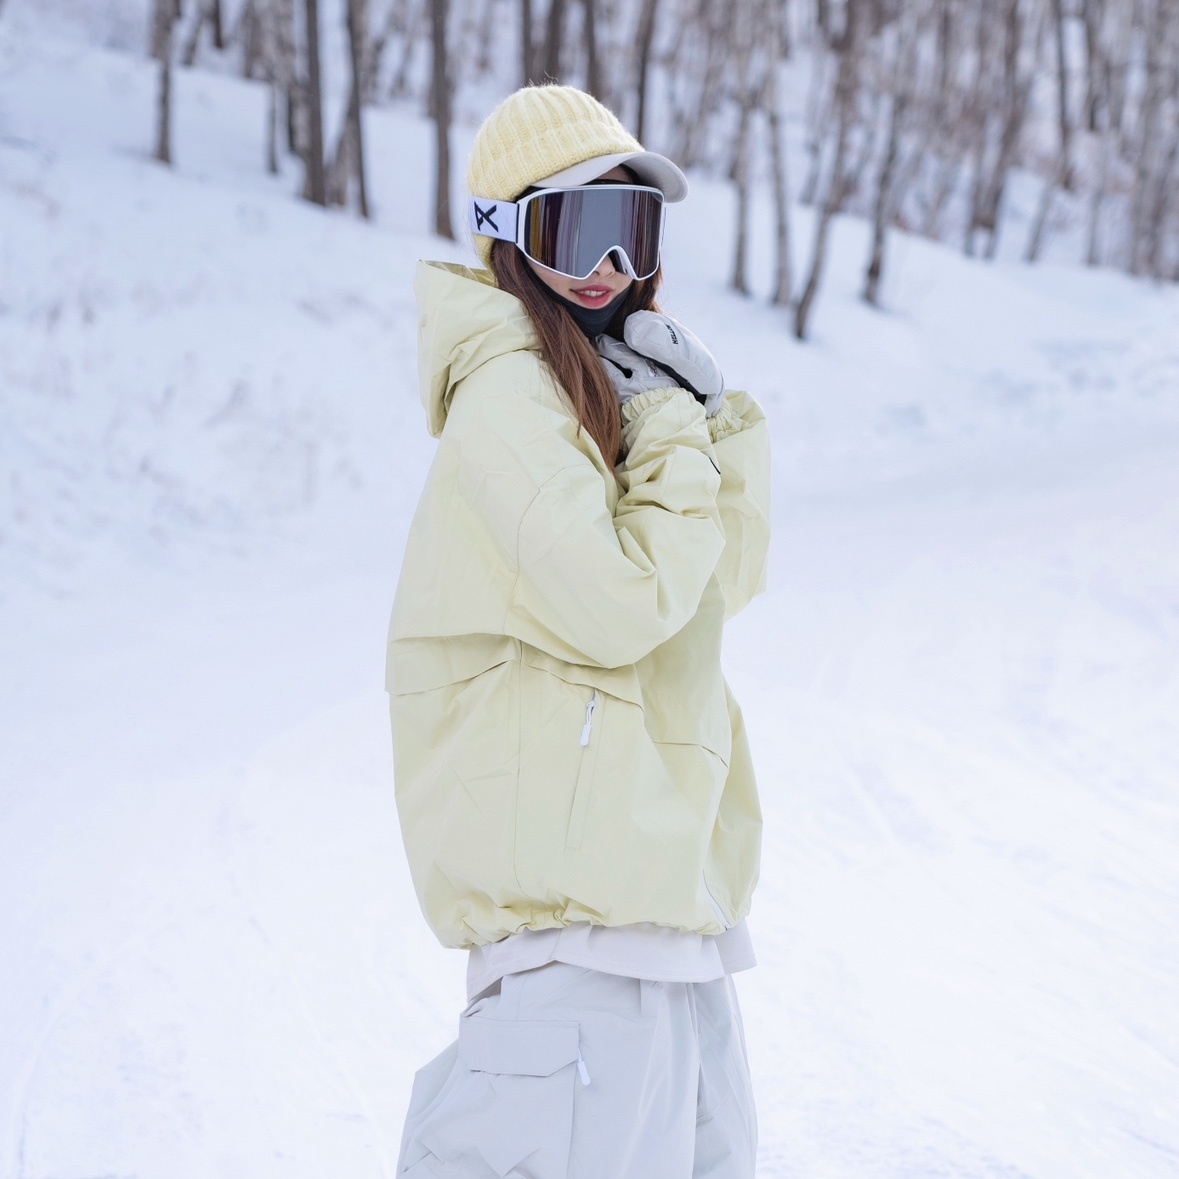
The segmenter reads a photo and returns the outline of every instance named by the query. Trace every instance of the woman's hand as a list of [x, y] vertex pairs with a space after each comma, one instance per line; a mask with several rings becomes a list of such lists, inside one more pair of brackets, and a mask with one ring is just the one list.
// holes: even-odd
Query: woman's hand
[[625, 344], [641, 357], [647, 358], [675, 379], [676, 384], [692, 392], [705, 407], [707, 416], [712, 417], [719, 409], [723, 401], [724, 380], [716, 360], [697, 337], [677, 321], [664, 314], [650, 311], [638, 311], [628, 316], [624, 329]]

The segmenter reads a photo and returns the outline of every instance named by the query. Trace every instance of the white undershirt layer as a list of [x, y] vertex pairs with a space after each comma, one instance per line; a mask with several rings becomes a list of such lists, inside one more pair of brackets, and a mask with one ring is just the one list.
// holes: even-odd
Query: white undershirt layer
[[558, 961], [607, 973], [661, 982], [707, 982], [757, 965], [746, 921], [742, 922], [716, 936], [685, 932], [646, 923], [609, 927], [580, 922], [566, 927], [536, 931], [525, 929], [500, 941], [470, 949], [467, 973], [468, 1002], [503, 977]]

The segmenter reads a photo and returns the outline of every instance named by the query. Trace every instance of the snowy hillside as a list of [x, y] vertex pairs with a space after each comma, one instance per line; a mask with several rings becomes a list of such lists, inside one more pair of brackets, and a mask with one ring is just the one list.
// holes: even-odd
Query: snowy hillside
[[[382, 678], [384, 630], [405, 530], [432, 450], [417, 399], [412, 271], [417, 257], [466, 258], [463, 248], [425, 237], [429, 126], [408, 110], [370, 113], [375, 225], [294, 201], [295, 175], [264, 176], [260, 87], [196, 71], [178, 74], [175, 171], [148, 161], [153, 74], [146, 61], [43, 32], [33, 0], [7, 0], [0, 29], [0, 699], [0, 1179], [392, 1176], [412, 1072], [450, 1040], [462, 997], [463, 957], [437, 948], [417, 912], [397, 834]], [[732, 384], [756, 391], [775, 430], [775, 544], [770, 592], [730, 626], [726, 666], [749, 719], [766, 812], [765, 865], [750, 924], [762, 965], [739, 979], [758, 1091], [765, 1179], [1163, 1179], [1179, 1171], [1179, 293], [1101, 271], [972, 263], [923, 240], [895, 238], [884, 314], [857, 302], [866, 226], [841, 222], [812, 344], [795, 344], [779, 312], [725, 292], [729, 190], [699, 179], [669, 227], [667, 305], [711, 344]], [[755, 244], [768, 254], [769, 209], [760, 207]]]

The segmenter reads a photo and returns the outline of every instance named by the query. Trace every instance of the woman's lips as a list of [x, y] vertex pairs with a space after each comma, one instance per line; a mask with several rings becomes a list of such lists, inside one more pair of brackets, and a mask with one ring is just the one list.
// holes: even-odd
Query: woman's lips
[[572, 295], [583, 305], [592, 309], [597, 309], [604, 306], [614, 298], [614, 293], [610, 288], [595, 285], [573, 290]]

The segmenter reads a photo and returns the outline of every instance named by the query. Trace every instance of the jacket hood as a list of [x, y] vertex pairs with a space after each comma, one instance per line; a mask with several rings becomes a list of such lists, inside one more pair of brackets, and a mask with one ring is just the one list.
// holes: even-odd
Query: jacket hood
[[419, 311], [419, 367], [420, 393], [430, 434], [438, 438], [444, 426], [455, 386], [485, 363], [501, 355], [518, 351], [538, 351], [538, 338], [522, 302], [496, 287], [490, 271], [439, 262], [421, 261], [418, 265], [415, 288]]

